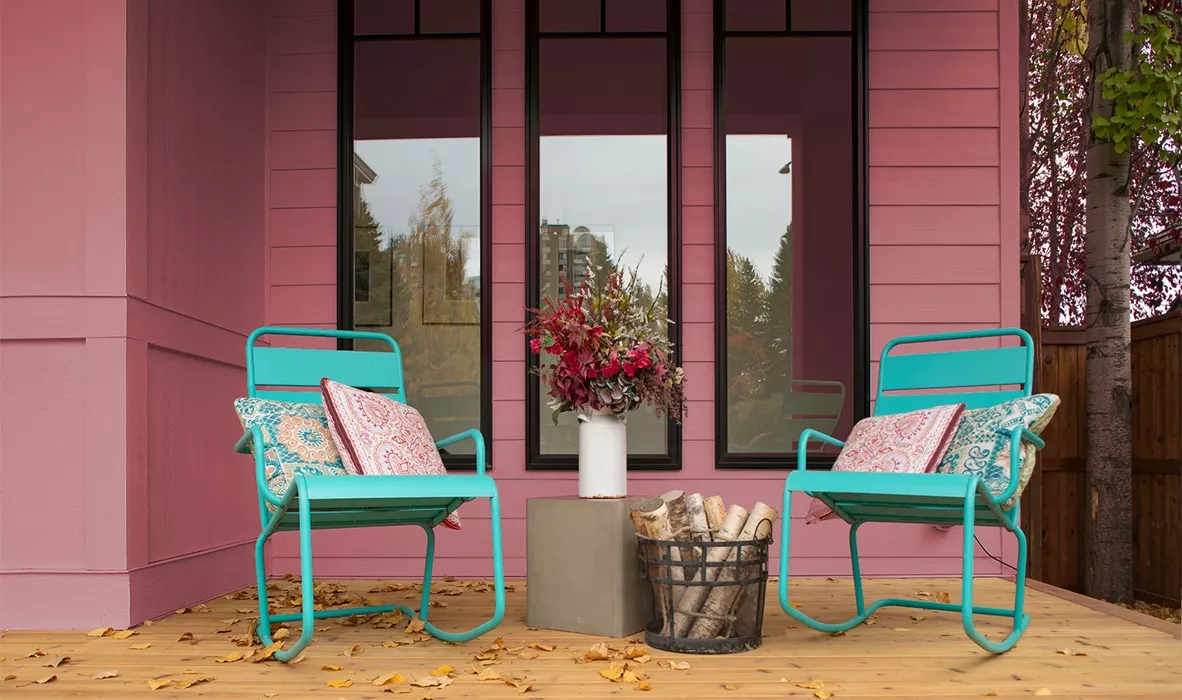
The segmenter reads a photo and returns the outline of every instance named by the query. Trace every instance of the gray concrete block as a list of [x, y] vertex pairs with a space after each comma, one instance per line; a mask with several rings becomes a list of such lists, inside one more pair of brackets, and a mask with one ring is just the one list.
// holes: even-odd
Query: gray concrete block
[[575, 497], [527, 499], [527, 626], [608, 637], [625, 637], [642, 631], [651, 618], [651, 586], [640, 579], [635, 530], [629, 518], [629, 504], [636, 499], [582, 499]]

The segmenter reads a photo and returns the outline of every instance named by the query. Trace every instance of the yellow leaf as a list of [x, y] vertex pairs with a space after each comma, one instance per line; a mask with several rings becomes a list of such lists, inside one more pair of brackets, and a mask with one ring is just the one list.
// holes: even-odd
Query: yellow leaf
[[624, 658], [632, 660], [642, 656], [647, 656], [650, 650], [643, 646], [634, 645], [626, 648], [623, 653]]
[[95, 638], [108, 636], [114, 632], [113, 628], [109, 627], [102, 628], [98, 628], [87, 632], [87, 637], [95, 637]]
[[152, 679], [147, 681], [148, 685], [151, 690], [157, 690], [162, 688], [167, 687], [172, 683], [171, 679]]
[[372, 683], [376, 686], [381, 686], [396, 683], [403, 683], [407, 681], [401, 674], [394, 672], [374, 679]]
[[346, 649], [342, 654], [343, 656], [347, 657], [351, 657], [362, 650], [362, 645], [358, 643]]
[[232, 663], [243, 659], [243, 654], [238, 651], [233, 651], [226, 655], [216, 659], [216, 663]]
[[151, 647], [151, 643], [142, 643], [140, 644], [131, 645], [130, 649], [135, 650], [145, 650]]
[[479, 681], [502, 681], [502, 675], [499, 670], [491, 668], [486, 668], [478, 673], [476, 679]]
[[51, 675], [40, 679], [35, 682], [38, 684], [45, 684], [57, 680], [57, 675]]
[[113, 638], [122, 640], [127, 639], [139, 633], [134, 630], [124, 630], [116, 632], [112, 635]]
[[522, 650], [524, 651], [517, 652], [517, 656], [522, 659], [527, 660], [532, 660], [537, 658], [540, 656], [537, 652], [528, 650]]
[[951, 598], [949, 592], [936, 592], [935, 597], [936, 601], [942, 603], [951, 603]]
[[675, 670], [688, 670], [692, 667], [689, 662], [667, 661], [669, 662], [661, 662], [667, 665], [670, 669]]
[[46, 652], [38, 648], [21, 658], [36, 658], [46, 656]]
[[331, 679], [325, 684], [331, 688], [347, 688], [352, 686], [353, 682], [351, 679], [345, 678]]
[[72, 658], [68, 656], [61, 656], [46, 661], [41, 664], [44, 667], [56, 668], [63, 664], [68, 663]]
[[191, 608], [180, 608], [182, 609], [177, 609], [175, 612], [176, 615], [180, 615], [185, 614], [191, 612]]
[[547, 652], [553, 651], [556, 647], [555, 645], [538, 643], [534, 642], [529, 644], [528, 647], [534, 649]]
[[648, 691], [652, 688], [650, 680], [644, 680], [637, 684], [636, 690], [641, 691]]
[[185, 632], [180, 635], [177, 640], [178, 642], [193, 641], [194, 637], [193, 633], [189, 632]]
[[276, 630], [272, 637], [273, 641], [278, 641], [286, 638], [290, 634], [290, 630], [286, 628], [281, 628]]
[[587, 661], [607, 660], [611, 657], [611, 653], [608, 648], [606, 643], [598, 643], [593, 646], [584, 654], [583, 659]]
[[261, 662], [269, 659], [273, 657], [274, 653], [282, 649], [284, 643], [280, 641], [272, 644], [259, 650], [257, 654], [251, 654], [251, 660], [255, 663]]
[[797, 687], [805, 689], [809, 689], [813, 690], [822, 689], [824, 685], [823, 681], [818, 681], [814, 680], [806, 683], [796, 683]]
[[826, 690], [822, 688], [814, 691], [814, 696], [820, 700], [827, 700], [831, 698], [831, 694]]
[[612, 662], [607, 669], [602, 670], [598, 673], [604, 678], [613, 681], [619, 680], [623, 675], [626, 669], [623, 665], [616, 662]]
[[99, 672], [93, 675], [91, 679], [98, 680], [113, 678], [118, 677], [118, 672], [113, 670], [109, 671], [105, 671]]
[[343, 670], [342, 667], [335, 665], [323, 665], [321, 670], [326, 671], [339, 671]]
[[14, 674], [9, 674], [5, 676], [4, 680], [7, 681], [13, 680], [17, 678], [18, 677]]
[[737, 686], [729, 684], [723, 686], [724, 690], [732, 691], [737, 690]]
[[415, 617], [411, 619], [405, 631], [406, 634], [413, 634], [421, 632], [425, 629], [425, 622], [416, 615]]
[[181, 689], [186, 689], [200, 683], [210, 682], [214, 679], [211, 677], [202, 676], [200, 677], [194, 677], [176, 681], [175, 684], [176, 688]]
[[429, 672], [432, 676], [439, 677], [448, 676], [456, 671], [453, 666], [445, 664]]
[[452, 678], [445, 676], [440, 677], [431, 677], [423, 679], [415, 679], [410, 681], [410, 685], [420, 687], [435, 687], [442, 688], [447, 686], [454, 682]]
[[382, 647], [387, 648], [395, 648], [404, 644], [402, 642], [392, 641], [385, 641], [382, 643]]
[[1054, 693], [1048, 688], [1043, 687], [1035, 691], [1034, 696], [1050, 696]]

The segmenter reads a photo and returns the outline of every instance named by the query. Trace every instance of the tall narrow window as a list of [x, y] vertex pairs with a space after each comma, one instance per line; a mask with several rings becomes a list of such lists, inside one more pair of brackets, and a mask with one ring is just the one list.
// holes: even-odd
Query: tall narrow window
[[[530, 177], [527, 302], [531, 308], [566, 293], [566, 287], [618, 270], [636, 274], [644, 294], [655, 303], [666, 321], [677, 319], [677, 220], [676, 211], [677, 177], [679, 1], [673, 0], [527, 0], [527, 57], [531, 110], [529, 121]], [[527, 435], [529, 468], [574, 468], [578, 445], [576, 416], [566, 412], [554, 424], [544, 387], [531, 375], [527, 388]], [[634, 468], [677, 468], [679, 431], [645, 407], [628, 415], [629, 465]], [[530, 356], [530, 364], [554, 362], [552, 356]], [[670, 324], [671, 339], [677, 343], [676, 325]]]
[[[866, 324], [863, 305], [862, 185], [861, 46], [856, 39], [863, 2], [800, 3], [783, 0], [715, 0], [717, 236], [718, 461], [721, 467], [787, 466], [796, 457], [801, 430], [810, 427], [841, 438], [865, 411]], [[810, 461], [832, 461], [833, 452], [810, 442]]]
[[[488, 154], [489, 104], [488, 54], [489, 0], [341, 0], [342, 60], [342, 175], [351, 206], [342, 211], [340, 255], [351, 263], [351, 279], [342, 279], [341, 327], [391, 334], [403, 352], [408, 402], [422, 413], [433, 434], [440, 438], [476, 427], [491, 441], [489, 411], [489, 319], [484, 312], [488, 285], [481, 282], [488, 266], [489, 197]], [[473, 443], [465, 441], [443, 455], [448, 466], [474, 466]], [[382, 349], [381, 344], [357, 340], [355, 349]]]

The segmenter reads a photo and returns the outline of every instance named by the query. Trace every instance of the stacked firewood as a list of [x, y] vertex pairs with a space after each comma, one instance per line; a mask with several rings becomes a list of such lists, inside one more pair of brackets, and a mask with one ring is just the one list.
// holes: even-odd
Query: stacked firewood
[[[654, 582], [654, 612], [662, 618], [662, 635], [693, 639], [727, 638], [753, 635], [759, 630], [757, 584], [725, 585], [728, 581], [748, 580], [760, 574], [758, 563], [739, 566], [738, 562], [756, 559], [756, 547], [700, 547], [694, 543], [749, 541], [768, 537], [778, 512], [761, 502], [756, 502], [750, 511], [736, 503], [726, 508], [721, 497], [671, 491], [658, 498], [640, 498], [631, 504], [630, 516], [638, 534], [651, 539], [679, 542], [668, 548], [670, 564], [649, 562], [648, 579], [672, 579], [672, 584]], [[648, 544], [645, 557], [650, 560], [665, 559], [666, 546]], [[729, 566], [700, 566], [703, 560], [710, 563], [735, 562]], [[684, 585], [685, 581], [714, 582], [719, 585]]]

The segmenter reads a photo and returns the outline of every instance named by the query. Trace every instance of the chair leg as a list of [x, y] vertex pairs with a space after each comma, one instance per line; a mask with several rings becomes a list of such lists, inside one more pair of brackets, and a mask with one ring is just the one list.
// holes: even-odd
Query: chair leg
[[[490, 499], [490, 511], [494, 576], [495, 606], [493, 617], [469, 631], [456, 633], [447, 632], [428, 622], [425, 625], [425, 630], [433, 636], [444, 641], [455, 643], [463, 642], [479, 637], [499, 625], [504, 617], [506, 604], [503, 561], [503, 547], [499, 495], [495, 493]], [[429, 539], [429, 562], [433, 552], [433, 539]]]
[[859, 529], [862, 523], [857, 523], [850, 526], [849, 539], [856, 605], [859, 615], [865, 614], [865, 609], [862, 580], [860, 569], [860, 560], [858, 552], [857, 535]]
[[298, 494], [301, 580], [301, 634], [291, 648], [278, 651], [274, 655], [277, 660], [285, 662], [297, 656], [311, 641], [315, 628], [315, 609], [311, 541], [311, 524], [310, 503], [305, 489], [301, 487]]
[[789, 592], [789, 565], [792, 493], [786, 486], [782, 513], [779, 591], [780, 604], [786, 614], [815, 630], [831, 633], [846, 631], [865, 621], [884, 601], [878, 601], [868, 609], [863, 605], [860, 572], [857, 556], [856, 535], [857, 526], [851, 527], [851, 553], [853, 557], [858, 614], [843, 623], [825, 623], [817, 620], [795, 608], [790, 601]]
[[1017, 526], [1014, 531], [1019, 543], [1018, 573], [1015, 579], [1016, 588], [1014, 609], [1004, 616], [1012, 618], [1013, 625], [1010, 634], [1000, 642], [993, 642], [986, 638], [976, 627], [974, 621], [974, 611], [980, 611], [973, 606], [973, 558], [975, 551], [975, 494], [971, 493], [966, 497], [964, 520], [964, 539], [961, 610], [963, 627], [967, 635], [982, 648], [993, 654], [1000, 654], [1010, 650], [1022, 635], [1029, 623], [1029, 616], [1023, 612], [1027, 545], [1025, 535]]
[[426, 534], [426, 541], [425, 560], [421, 594], [419, 616], [421, 620], [426, 621], [428, 618], [433, 567], [435, 542], [435, 536], [434, 529], [429, 526], [423, 526], [423, 529]]

